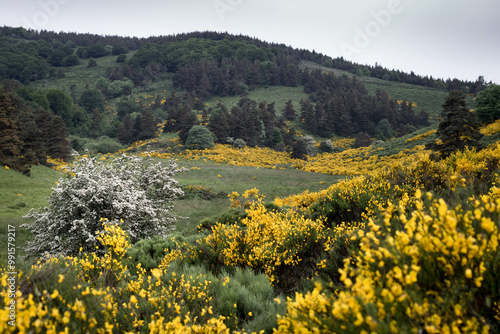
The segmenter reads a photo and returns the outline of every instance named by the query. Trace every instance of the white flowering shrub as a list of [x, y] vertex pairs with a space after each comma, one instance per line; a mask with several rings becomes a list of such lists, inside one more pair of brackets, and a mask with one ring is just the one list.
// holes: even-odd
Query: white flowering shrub
[[47, 255], [69, 255], [77, 253], [81, 246], [85, 252], [95, 252], [97, 246], [96, 233], [102, 229], [102, 217], [116, 223], [129, 235], [131, 243], [155, 236], [164, 237], [175, 228], [176, 217], [170, 214], [173, 201], [183, 192], [173, 177], [182, 170], [173, 160], [167, 166], [139, 157], [125, 155], [110, 162], [99, 161], [95, 158], [80, 157], [71, 168], [71, 175], [59, 180], [57, 186], [53, 188], [49, 200], [49, 206], [36, 211], [32, 209], [24, 218], [33, 219], [31, 224], [27, 223], [22, 225], [34, 234], [34, 240], [27, 244], [26, 251], [27, 257], [39, 257]]

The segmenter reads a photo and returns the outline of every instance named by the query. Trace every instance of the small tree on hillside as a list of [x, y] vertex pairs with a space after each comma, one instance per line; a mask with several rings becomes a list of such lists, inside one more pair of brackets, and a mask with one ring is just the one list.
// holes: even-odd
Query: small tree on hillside
[[199, 125], [194, 125], [190, 130], [185, 144], [188, 148], [197, 149], [203, 149], [210, 148], [214, 146], [213, 136], [211, 132], [206, 127]]
[[354, 148], [367, 147], [371, 145], [372, 143], [373, 142], [371, 138], [367, 133], [363, 132], [359, 132], [355, 137]]
[[283, 117], [288, 120], [291, 121], [295, 120], [297, 116], [297, 114], [293, 106], [292, 100], [288, 100], [285, 105], [285, 107], [283, 111]]
[[22, 170], [22, 165], [21, 167], [19, 156], [22, 149], [22, 143], [18, 135], [18, 129], [15, 123], [14, 117], [16, 112], [15, 102], [11, 94], [4, 93], [3, 87], [0, 87], [0, 164], [16, 169]]
[[376, 138], [380, 140], [385, 140], [390, 139], [394, 137], [394, 132], [390, 123], [387, 119], [382, 119], [379, 123], [377, 127], [376, 134]]
[[500, 119], [500, 85], [494, 84], [490, 84], [486, 89], [478, 93], [475, 102], [475, 106], [478, 118], [482, 122], [491, 122]]
[[173, 160], [166, 167], [159, 163], [154, 164], [139, 157], [125, 155], [111, 162], [101, 162], [95, 158], [79, 157], [70, 170], [74, 175], [60, 179], [49, 197], [49, 206], [36, 211], [32, 209], [24, 218], [33, 219], [33, 223], [21, 225], [33, 233], [35, 240], [29, 241], [25, 249], [28, 256], [35, 258], [47, 255], [73, 255], [79, 253], [80, 246], [84, 252], [95, 252], [98, 245], [95, 233], [102, 230], [102, 217], [118, 223], [130, 237], [132, 243], [155, 236], [164, 237], [175, 228], [176, 217], [170, 214], [173, 201], [183, 193], [178, 184], [173, 178], [181, 170]]
[[451, 91], [445, 101], [441, 115], [442, 119], [438, 127], [436, 135], [439, 140], [425, 146], [439, 153], [441, 158], [445, 158], [455, 151], [462, 150], [467, 147], [470, 148], [480, 146], [478, 142], [482, 135], [479, 131], [479, 125], [475, 113], [468, 110], [464, 93], [460, 91]]

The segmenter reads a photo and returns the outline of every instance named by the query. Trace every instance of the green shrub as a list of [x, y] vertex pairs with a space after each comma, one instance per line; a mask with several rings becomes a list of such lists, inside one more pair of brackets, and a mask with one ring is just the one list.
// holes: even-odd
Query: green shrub
[[102, 154], [113, 153], [126, 148], [119, 142], [115, 138], [111, 138], [107, 136], [101, 136], [95, 140], [87, 142], [86, 147], [92, 154]]
[[206, 127], [199, 125], [194, 125], [190, 130], [185, 144], [187, 148], [194, 149], [204, 149], [213, 147], [214, 145], [213, 137], [210, 131]]
[[285, 310], [285, 304], [278, 304], [274, 299], [274, 290], [268, 278], [262, 273], [255, 273], [249, 269], [242, 269], [238, 267], [230, 275], [226, 272], [222, 272], [221, 277], [229, 277], [228, 283], [219, 290], [217, 298], [217, 310], [222, 315], [237, 320], [238, 328], [243, 328], [247, 331], [250, 332], [263, 330], [268, 333], [272, 333], [272, 329], [277, 326], [277, 314], [284, 314]]

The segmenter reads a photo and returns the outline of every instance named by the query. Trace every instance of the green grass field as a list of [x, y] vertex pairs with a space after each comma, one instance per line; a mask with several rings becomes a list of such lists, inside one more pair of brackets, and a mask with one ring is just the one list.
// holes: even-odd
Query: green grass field
[[[108, 56], [94, 59], [98, 65], [91, 68], [87, 68], [89, 60], [84, 58], [79, 65], [63, 68], [64, 72], [64, 78], [54, 78], [36, 81], [32, 83], [35, 88], [48, 89], [57, 88], [65, 91], [69, 93], [71, 85], [76, 85], [75, 92], [78, 97], [87, 87], [91, 89], [95, 88], [97, 80], [102, 77], [107, 77], [106, 72], [112, 69], [122, 66], [122, 63], [117, 63], [116, 60], [117, 56]], [[127, 58], [131, 57], [135, 51], [134, 51], [127, 54]]]
[[6, 259], [8, 225], [15, 225], [15, 240], [17, 260], [21, 262], [21, 258], [24, 254], [23, 248], [26, 242], [30, 237], [30, 233], [19, 227], [21, 224], [26, 222], [22, 217], [32, 208], [37, 209], [48, 205], [47, 200], [55, 183], [61, 176], [59, 172], [43, 166], [33, 166], [30, 178], [19, 172], [11, 170], [6, 170], [3, 166], [0, 170], [0, 243], [1, 247], [0, 252], [0, 266], [4, 266]]
[[[238, 167], [210, 162], [183, 160], [179, 159], [178, 164], [189, 168], [196, 167], [201, 169], [194, 169], [187, 172], [178, 174], [176, 178], [182, 186], [196, 185], [218, 192], [230, 193], [236, 191], [241, 195], [245, 190], [257, 188], [261, 194], [265, 195], [265, 201], [271, 202], [277, 197], [284, 197], [302, 192], [306, 190], [315, 191], [327, 188], [332, 184], [346, 177], [303, 172], [299, 170], [289, 169], [284, 170], [249, 167]], [[173, 213], [182, 216], [188, 216], [188, 219], [182, 220], [177, 229], [184, 234], [193, 234], [199, 222], [204, 218], [216, 215], [229, 208], [230, 202], [228, 198], [217, 198], [210, 200], [189, 199], [177, 200]]]
[[431, 121], [440, 115], [442, 108], [442, 106], [449, 92], [420, 86], [387, 81], [368, 77], [360, 77], [359, 79], [362, 81], [370, 94], [374, 94], [378, 89], [386, 91], [390, 97], [399, 100], [405, 100], [416, 103], [417, 107], [412, 109], [418, 112], [423, 109], [429, 113], [431, 117]]
[[[267, 88], [258, 88], [249, 92], [248, 94], [248, 98], [257, 102], [265, 101], [268, 103], [275, 103], [276, 114], [280, 117], [287, 101], [292, 99], [294, 109], [299, 112], [300, 110], [300, 99], [308, 99], [308, 95], [303, 90], [303, 86], [292, 87], [276, 86], [270, 86]], [[214, 97], [207, 101], [211, 106], [216, 106], [218, 102], [220, 102], [225, 105], [229, 110], [238, 103], [241, 97], [239, 96], [232, 96], [228, 97]]]

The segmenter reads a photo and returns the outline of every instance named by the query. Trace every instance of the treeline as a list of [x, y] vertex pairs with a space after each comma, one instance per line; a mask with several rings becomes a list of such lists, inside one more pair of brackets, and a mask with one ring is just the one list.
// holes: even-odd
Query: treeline
[[263, 87], [280, 85], [294, 87], [300, 85], [300, 73], [299, 66], [293, 63], [270, 61], [264, 61], [232, 58], [233, 59], [224, 58], [221, 62], [203, 60], [185, 65], [178, 70], [173, 77], [173, 82], [174, 86], [185, 90], [196, 96], [207, 99], [213, 96], [234, 96], [259, 87]]
[[[340, 76], [323, 73], [319, 70], [303, 71], [300, 83], [304, 85], [304, 91], [310, 94], [310, 100], [301, 100], [300, 121], [306, 130], [313, 134], [324, 137], [335, 135], [347, 137], [352, 137], [361, 132], [365, 133], [372, 137], [377, 137], [384, 140], [394, 136], [401, 136], [411, 132], [420, 127], [429, 125], [429, 114], [424, 110], [417, 112], [413, 109], [412, 103], [408, 101], [399, 101], [390, 98], [386, 92], [381, 90], [377, 91], [375, 95], [370, 95], [360, 81], [354, 77]], [[290, 121], [296, 118], [292, 110], [284, 114]], [[385, 124], [383, 131], [380, 123]], [[391, 127], [387, 130], [387, 122]]]
[[152, 108], [160, 108], [166, 112], [167, 121], [164, 130], [168, 132], [178, 132], [182, 142], [187, 141], [189, 130], [196, 125], [204, 125], [212, 132], [219, 142], [226, 143], [230, 140], [241, 139], [249, 146], [267, 146], [277, 150], [292, 149], [299, 139], [294, 129], [299, 126], [311, 134], [327, 138], [334, 135], [348, 137], [354, 137], [361, 133], [384, 140], [409, 133], [420, 127], [429, 125], [429, 114], [423, 110], [416, 112], [410, 102], [391, 99], [385, 91], [378, 91], [375, 96], [369, 94], [365, 88], [355, 77], [339, 76], [318, 71], [305, 71], [301, 72], [300, 80], [306, 91], [310, 94], [310, 98], [300, 101], [301, 110], [295, 110], [291, 99], [284, 106], [277, 106], [273, 103], [259, 102], [250, 99], [244, 93], [236, 105], [230, 109], [220, 103], [213, 108], [204, 104], [203, 100], [188, 93], [181, 95], [171, 94], [162, 104], [154, 103]]
[[[75, 53], [61, 58], [61, 53], [57, 53], [54, 61], [60, 65], [52, 65], [41, 59], [48, 59], [39, 53], [40, 59], [32, 52], [27, 54], [36, 58], [26, 62], [30, 68], [22, 75], [23, 69], [18, 66], [16, 71], [2, 72], [2, 58], [6, 57], [0, 54], [0, 76], [23, 81], [28, 80], [32, 81], [47, 77], [50, 66], [71, 66], [77, 63], [80, 59], [93, 58], [111, 54], [119, 55], [125, 53], [129, 50], [138, 50], [138, 55], [133, 61], [143, 69], [155, 67], [151, 65], [161, 64], [164, 60], [157, 58], [168, 57], [175, 58], [170, 62], [172, 66], [167, 66], [169, 71], [175, 71], [178, 65], [175, 59], [181, 59], [180, 64], [204, 59], [211, 62], [210, 52], [206, 53], [189, 52], [190, 48], [205, 49], [208, 48], [187, 42], [192, 39], [201, 44], [226, 43], [245, 48], [251, 46], [257, 49], [254, 58], [261, 61], [266, 54], [268, 59], [271, 53], [280, 58], [286, 60], [287, 64], [297, 64], [301, 61], [309, 61], [329, 67], [347, 71], [358, 75], [374, 77], [380, 79], [449, 90], [460, 90], [465, 93], [476, 94], [485, 88], [486, 84], [483, 77], [479, 77], [476, 81], [466, 81], [455, 79], [441, 79], [418, 75], [413, 72], [407, 73], [397, 70], [385, 68], [379, 65], [371, 66], [357, 64], [341, 57], [333, 58], [314, 51], [293, 48], [282, 44], [264, 42], [258, 39], [243, 35], [233, 35], [222, 32], [205, 31], [144, 38], [89, 34], [70, 32], [55, 32], [44, 30], [37, 31], [32, 29], [16, 28], [4, 26], [0, 28], [0, 36], [6, 36], [11, 39], [35, 41], [47, 50], [47, 46], [56, 43], [67, 44], [71, 46], [76, 45], [80, 47]], [[231, 47], [222, 50], [218, 58], [218, 62], [223, 58], [234, 58], [252, 60], [247, 58], [239, 58], [238, 53], [231, 53]], [[178, 52], [167, 56], [169, 44], [185, 43], [191, 45], [187, 48], [174, 47]], [[137, 84], [140, 76], [136, 73], [136, 80], [129, 76]], [[56, 71], [52, 70], [52, 75], [57, 75]], [[5, 41], [0, 49], [4, 50]], [[279, 65], [281, 61], [274, 59]], [[181, 52], [183, 48], [186, 52]]]
[[62, 117], [53, 113], [49, 107], [45, 108], [40, 106], [45, 103], [49, 104], [46, 96], [39, 96], [43, 101], [34, 105], [14, 94], [19, 87], [13, 81], [0, 83], [0, 164], [28, 174], [32, 165], [47, 163], [47, 156], [54, 158], [65, 159], [69, 156], [70, 144], [67, 138], [68, 131]]

